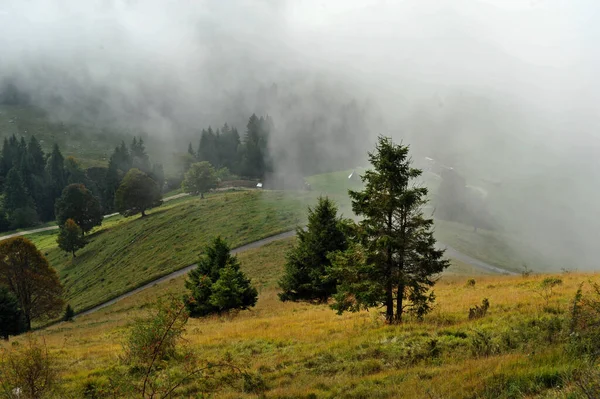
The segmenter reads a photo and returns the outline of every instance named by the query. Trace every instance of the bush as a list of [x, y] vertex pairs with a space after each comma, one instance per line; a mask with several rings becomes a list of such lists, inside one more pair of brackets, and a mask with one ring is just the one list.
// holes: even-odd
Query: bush
[[155, 361], [166, 360], [173, 357], [176, 352], [176, 344], [183, 334], [189, 315], [184, 304], [172, 298], [166, 302], [160, 301], [156, 304], [154, 313], [144, 318], [140, 318], [134, 321], [127, 334], [123, 344], [125, 355], [124, 359], [126, 363], [134, 365], [142, 365], [152, 367], [151, 363]]
[[592, 291], [590, 295], [586, 296], [583, 295], [583, 284], [581, 284], [577, 291], [572, 304], [570, 319], [570, 341], [569, 350], [576, 355], [584, 354], [589, 356], [593, 359], [600, 357], [600, 285], [596, 283], [591, 285]]
[[49, 352], [45, 342], [40, 342], [31, 336], [29, 336], [23, 345], [15, 345], [5, 353], [4, 359], [1, 363], [0, 376], [0, 385], [4, 392], [6, 392], [8, 397], [14, 397], [14, 389], [19, 389], [23, 398], [42, 398], [54, 391], [58, 385], [58, 371], [55, 358]]
[[73, 308], [68, 304], [65, 310], [65, 312], [63, 316], [63, 321], [73, 321], [73, 318], [75, 314]]
[[481, 306], [477, 305], [474, 307], [470, 308], [469, 313], [469, 319], [471, 320], [481, 318], [485, 316], [489, 307], [489, 302], [487, 298], [483, 298]]
[[476, 283], [475, 279], [471, 278], [469, 279], [468, 279], [465, 285], [467, 286], [465, 287], [474, 287]]

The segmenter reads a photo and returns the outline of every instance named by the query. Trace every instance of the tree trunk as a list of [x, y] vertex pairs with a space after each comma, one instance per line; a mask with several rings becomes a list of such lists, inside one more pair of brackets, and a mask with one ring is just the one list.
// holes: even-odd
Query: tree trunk
[[386, 288], [386, 321], [388, 324], [392, 324], [394, 320], [394, 311], [393, 292], [393, 288], [392, 284], [391, 279], [389, 279]]
[[403, 296], [405, 287], [403, 283], [398, 284], [397, 301], [396, 320], [399, 324], [402, 320], [402, 318], [403, 308], [402, 310], [403, 304]]
[[28, 313], [24, 315], [25, 319], [25, 323], [26, 331], [30, 331], [31, 329], [31, 321], [30, 316]]
[[76, 258], [75, 250], [72, 251], [73, 258]]
[[145, 217], [146, 216], [145, 211], [145, 210], [144, 208], [141, 212], [141, 217]]
[[201, 199], [204, 199], [204, 195], [202, 191], [200, 194]]

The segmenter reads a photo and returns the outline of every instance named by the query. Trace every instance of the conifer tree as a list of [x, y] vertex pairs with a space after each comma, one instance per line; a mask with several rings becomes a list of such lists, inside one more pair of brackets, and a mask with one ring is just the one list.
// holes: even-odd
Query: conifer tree
[[258, 293], [249, 280], [240, 269], [237, 257], [231, 255], [229, 245], [222, 239], [218, 237], [213, 240], [211, 245], [206, 248], [205, 254], [199, 262], [197, 268], [191, 271], [185, 283], [186, 288], [191, 292], [183, 298], [191, 316], [203, 316], [213, 313], [218, 313], [233, 309], [246, 309], [255, 305]]
[[337, 206], [328, 198], [319, 197], [317, 205], [312, 209], [308, 208], [308, 224], [306, 230], [297, 228], [297, 243], [293, 249], [288, 252], [283, 277], [279, 283], [283, 291], [279, 296], [281, 300], [303, 300], [323, 302], [336, 292], [337, 281], [328, 274], [330, 263], [328, 256], [333, 252], [346, 250], [348, 246], [344, 225], [345, 221], [337, 216]]
[[386, 322], [401, 322], [403, 313], [408, 310], [420, 318], [430, 310], [435, 297], [430, 290], [435, 283], [437, 275], [449, 266], [449, 262], [443, 258], [444, 251], [436, 249], [433, 234], [433, 220], [424, 217], [421, 208], [426, 203], [427, 189], [413, 184], [414, 180], [421, 174], [421, 170], [412, 167], [408, 147], [394, 144], [390, 138], [379, 137], [375, 152], [368, 154], [373, 168], [361, 177], [365, 185], [363, 191], [350, 191], [353, 212], [362, 219], [358, 224], [358, 243], [345, 252], [338, 252], [333, 258], [331, 272], [339, 281], [334, 308], [340, 313], [347, 310], [354, 311], [364, 308], [384, 306]]

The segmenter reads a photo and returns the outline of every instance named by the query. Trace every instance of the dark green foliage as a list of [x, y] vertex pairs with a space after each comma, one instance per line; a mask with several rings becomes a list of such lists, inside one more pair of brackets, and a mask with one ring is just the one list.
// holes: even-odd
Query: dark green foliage
[[147, 155], [143, 139], [140, 136], [139, 140], [134, 137], [132, 143], [130, 147], [131, 163], [131, 168], [136, 168], [146, 173], [150, 173], [152, 170], [149, 159], [149, 156]]
[[199, 146], [197, 153], [197, 157], [198, 161], [204, 161], [209, 163], [214, 166], [219, 166], [219, 154], [217, 150], [217, 141], [218, 139], [210, 126], [208, 130], [202, 129], [201, 136]]
[[55, 144], [51, 153], [47, 161], [46, 169], [50, 179], [49, 184], [51, 195], [51, 200], [53, 201], [60, 196], [64, 188], [67, 184], [67, 178], [64, 166], [64, 158], [57, 144]]
[[127, 216], [140, 213], [142, 217], [145, 216], [145, 211], [150, 208], [155, 206], [160, 205], [162, 197], [161, 191], [156, 182], [149, 176], [138, 169], [133, 168], [126, 174], [115, 195], [115, 205], [117, 210], [121, 213]]
[[235, 174], [251, 178], [263, 178], [265, 174], [272, 170], [270, 155], [268, 149], [268, 139], [274, 129], [272, 119], [268, 117], [258, 117], [253, 114], [249, 119], [243, 145], [237, 130], [225, 124], [222, 128], [215, 131], [210, 127], [202, 130], [198, 149], [195, 153], [190, 143], [187, 153], [180, 155], [178, 160], [181, 166], [181, 172], [185, 173], [193, 162], [193, 160], [209, 162], [216, 169], [226, 168]]
[[73, 219], [75, 223], [79, 226], [84, 234], [90, 231], [93, 227], [101, 225], [103, 218], [103, 211], [97, 198], [82, 184], [71, 184], [64, 189], [62, 195], [56, 202], [55, 210], [57, 225], [64, 226], [68, 219]]
[[0, 336], [7, 341], [10, 335], [16, 335], [23, 331], [23, 320], [21, 311], [16, 297], [5, 287], [0, 285]]
[[16, 168], [12, 168], [8, 173], [4, 187], [3, 209], [6, 212], [10, 227], [15, 228], [30, 226], [36, 224], [38, 220], [34, 202], [31, 196], [30, 196], [24, 183], [20, 172]]
[[262, 179], [266, 173], [271, 171], [270, 158], [268, 150], [268, 143], [269, 137], [274, 129], [272, 119], [267, 116], [266, 118], [262, 117], [258, 118], [254, 113], [249, 119], [247, 126], [246, 134], [244, 140], [241, 174], [249, 177]]
[[68, 219], [63, 226], [60, 226], [59, 233], [57, 239], [58, 246], [63, 250], [70, 253], [75, 257], [75, 252], [79, 249], [83, 248], [87, 244], [87, 240], [86, 240], [80, 227], [76, 223], [73, 219]]
[[69, 305], [68, 303], [63, 316], [63, 321], [73, 321], [73, 319], [75, 315], [74, 311], [70, 304]]
[[237, 261], [228, 263], [219, 273], [219, 278], [213, 283], [211, 288], [210, 303], [218, 313], [233, 309], [248, 309], [256, 304], [258, 294], [256, 289], [252, 287], [251, 282], [239, 268]]
[[191, 292], [183, 298], [192, 317], [204, 316], [213, 313], [218, 313], [234, 309], [248, 309], [256, 304], [258, 293], [249, 280], [240, 269], [237, 257], [231, 255], [229, 245], [218, 236], [206, 249], [205, 254], [199, 262], [197, 268], [190, 272], [184, 286]]
[[330, 266], [329, 254], [338, 251], [345, 251], [348, 247], [342, 219], [337, 214], [337, 208], [332, 200], [326, 197], [319, 197], [317, 205], [312, 209], [308, 208], [308, 224], [306, 230], [297, 228], [297, 244], [287, 255], [284, 275], [279, 284], [283, 291], [279, 296], [281, 300], [304, 300], [324, 302], [336, 292], [337, 281], [327, 274]]
[[347, 252], [335, 254], [331, 273], [340, 280], [333, 308], [340, 312], [384, 305], [387, 323], [400, 322], [404, 312], [408, 310], [420, 318], [430, 310], [435, 297], [430, 290], [436, 280], [435, 276], [449, 266], [449, 262], [443, 258], [443, 250], [436, 250], [433, 234], [433, 220], [424, 218], [420, 208], [426, 203], [427, 189], [410, 184], [422, 173], [419, 169], [412, 168], [407, 146], [394, 144], [389, 138], [379, 137], [375, 152], [368, 155], [374, 170], [369, 170], [361, 177], [365, 185], [364, 191], [349, 191], [354, 213], [363, 219], [358, 224], [357, 245], [353, 245]]

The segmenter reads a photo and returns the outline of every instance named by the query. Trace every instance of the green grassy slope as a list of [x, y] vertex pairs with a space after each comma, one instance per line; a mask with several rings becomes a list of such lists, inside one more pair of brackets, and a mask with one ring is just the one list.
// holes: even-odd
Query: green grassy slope
[[262, 191], [244, 191], [213, 194], [202, 200], [198, 198], [183, 198], [151, 211], [146, 218], [123, 218], [119, 216], [106, 220], [104, 226], [90, 235], [90, 243], [74, 258], [58, 249], [55, 241], [57, 232], [40, 233], [29, 237], [46, 255], [52, 265], [58, 270], [67, 293], [66, 299], [78, 311], [91, 307], [154, 279], [195, 262], [206, 244], [217, 235], [221, 235], [234, 247], [291, 229], [303, 222], [306, 205], [312, 197], [310, 193], [289, 193]]

